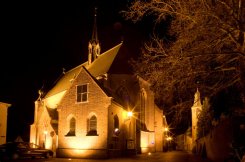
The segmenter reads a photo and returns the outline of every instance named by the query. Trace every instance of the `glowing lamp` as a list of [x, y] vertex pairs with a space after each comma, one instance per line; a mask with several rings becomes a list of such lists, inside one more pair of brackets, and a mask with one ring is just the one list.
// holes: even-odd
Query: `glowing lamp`
[[117, 136], [119, 136], [120, 132], [121, 131], [117, 128], [114, 129], [114, 134]]
[[130, 110], [127, 114], [128, 117], [132, 117], [133, 115], [133, 114]]

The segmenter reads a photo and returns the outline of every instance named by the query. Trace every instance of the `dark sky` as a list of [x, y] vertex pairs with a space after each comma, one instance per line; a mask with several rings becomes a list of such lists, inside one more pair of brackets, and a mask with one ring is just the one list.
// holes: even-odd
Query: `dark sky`
[[78, 65], [87, 60], [87, 45], [92, 33], [94, 7], [98, 6], [98, 15], [97, 22], [99, 37], [102, 49], [102, 53], [117, 44], [123, 39], [124, 41], [124, 54], [116, 58], [118, 63], [122, 62], [139, 52], [140, 43], [143, 38], [142, 33], [145, 33], [145, 29], [140, 25], [135, 25], [130, 22], [125, 22], [118, 12], [123, 9], [129, 4], [128, 0], [106, 0], [95, 2], [89, 0], [80, 2], [66, 2], [59, 1], [50, 3], [46, 3], [42, 1], [32, 1], [26, 2], [22, 1], [12, 2], [13, 1], [2, 4], [1, 37], [2, 39], [0, 59], [0, 102], [6, 102], [13, 105], [9, 108], [8, 123], [8, 132], [7, 137], [8, 141], [15, 139], [17, 135], [21, 135], [26, 141], [29, 137], [29, 125], [33, 122], [34, 102], [38, 96], [38, 91], [43, 85], [47, 90], [61, 74], [63, 68], [68, 70]]

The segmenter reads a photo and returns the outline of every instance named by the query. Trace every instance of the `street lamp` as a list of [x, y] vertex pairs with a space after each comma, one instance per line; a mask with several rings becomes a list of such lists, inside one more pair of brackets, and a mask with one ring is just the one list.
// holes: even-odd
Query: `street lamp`
[[132, 111], [128, 111], [127, 115], [130, 119], [133, 115], [133, 112]]
[[135, 122], [136, 121], [132, 120], [133, 113], [132, 111], [128, 111], [127, 114], [127, 119], [125, 119], [125, 122], [128, 121], [127, 124], [128, 122], [127, 126], [128, 124], [128, 137], [126, 139], [127, 146], [127, 150], [135, 149], [135, 144], [136, 146], [135, 141], [136, 143], [135, 139], [136, 134], [135, 136], [135, 134], [136, 130], [135, 132], [136, 125], [135, 127]]
[[167, 137], [167, 139], [166, 137], [167, 141], [171, 141], [172, 139], [172, 137]]
[[166, 141], [167, 139], [167, 148], [168, 150], [171, 149], [170, 145], [173, 138], [171, 136], [167, 136]]

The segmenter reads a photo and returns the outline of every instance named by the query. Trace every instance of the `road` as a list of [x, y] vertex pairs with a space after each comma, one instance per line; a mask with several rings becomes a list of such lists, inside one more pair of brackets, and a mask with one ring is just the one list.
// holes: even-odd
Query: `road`
[[204, 159], [201, 158], [201, 157], [194, 155], [190, 153], [179, 151], [172, 151], [170, 152], [163, 152], [153, 153], [149, 155], [147, 154], [142, 154], [132, 157], [117, 158], [98, 160], [100, 159], [74, 159], [62, 158], [42, 159], [26, 159], [14, 160], [14, 162], [116, 162], [114, 161], [119, 162], [211, 162], [211, 161]]

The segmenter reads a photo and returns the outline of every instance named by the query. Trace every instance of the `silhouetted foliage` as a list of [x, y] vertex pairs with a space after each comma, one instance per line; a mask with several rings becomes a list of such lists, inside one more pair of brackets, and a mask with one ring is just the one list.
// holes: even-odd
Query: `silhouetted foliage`
[[197, 129], [197, 137], [199, 138], [204, 136], [208, 134], [212, 127], [213, 115], [213, 110], [212, 110], [210, 105], [209, 103], [209, 99], [206, 97], [203, 102], [202, 110], [200, 112], [198, 116]]
[[[241, 0], [185, 0], [146, 0], [148, 1], [135, 0], [129, 7], [127, 11], [121, 11], [126, 20], [130, 20], [136, 23], [141, 21], [150, 16], [156, 19], [152, 20], [153, 26], [151, 39], [146, 43], [142, 49], [142, 53], [139, 59], [132, 61], [135, 73], [139, 75], [150, 82], [154, 91], [158, 106], [162, 107], [167, 116], [171, 121], [173, 126], [182, 125], [189, 120], [190, 109], [196, 87], [198, 87], [203, 96], [212, 97], [222, 90], [232, 86], [242, 88], [244, 93], [244, 82], [245, 78], [244, 74], [245, 66], [245, 11], [245, 1]], [[170, 25], [163, 29], [165, 32], [165, 37], [158, 26], [167, 21]], [[244, 96], [244, 94], [237, 94], [240, 96]]]

